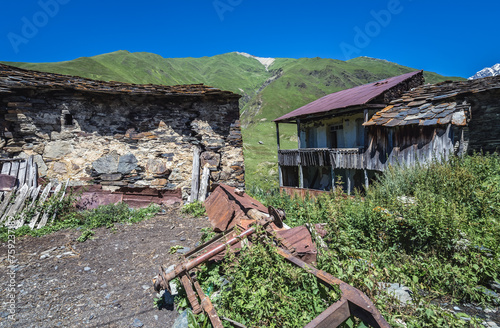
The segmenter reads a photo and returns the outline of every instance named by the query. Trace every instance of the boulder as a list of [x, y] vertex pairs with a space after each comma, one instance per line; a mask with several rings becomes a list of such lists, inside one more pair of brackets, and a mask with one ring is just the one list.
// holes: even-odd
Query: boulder
[[206, 163], [207, 164], [208, 164], [210, 168], [212, 168], [217, 169], [220, 164], [220, 160], [221, 158], [220, 154], [210, 151], [205, 151], [207, 152], [203, 152], [200, 156], [201, 165], [199, 166], [204, 167]]
[[407, 287], [401, 284], [397, 283], [388, 283], [380, 282], [379, 285], [382, 289], [386, 291], [388, 294], [393, 296], [401, 302], [401, 304], [405, 305], [412, 304], [411, 290]]
[[168, 175], [171, 171], [172, 170], [168, 169], [165, 162], [161, 160], [157, 159], [149, 159], [147, 163], [146, 168], [147, 173], [155, 175]]
[[101, 157], [92, 163], [92, 166], [95, 171], [99, 174], [109, 174], [116, 173], [118, 172], [119, 158], [120, 158], [116, 151], [114, 151], [102, 157]]
[[136, 157], [131, 153], [127, 153], [119, 158], [118, 167], [117, 171], [122, 174], [128, 174], [132, 172], [132, 171], [136, 169], [138, 161]]

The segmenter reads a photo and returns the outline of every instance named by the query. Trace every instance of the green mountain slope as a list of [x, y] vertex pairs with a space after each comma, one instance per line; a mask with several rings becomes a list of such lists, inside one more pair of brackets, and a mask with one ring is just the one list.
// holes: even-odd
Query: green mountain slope
[[[168, 85], [202, 83], [243, 95], [240, 102], [243, 131], [245, 159], [247, 171], [247, 181], [251, 184], [266, 180], [270, 184], [276, 184], [276, 135], [275, 126], [272, 120], [325, 95], [355, 86], [417, 70], [383, 60], [365, 57], [360, 57], [345, 61], [323, 58], [277, 58], [271, 66], [267, 68], [257, 60], [234, 53], [198, 58], [164, 58], [156, 54], [141, 52], [119, 51], [92, 57], [83, 57], [70, 61], [51, 63], [18, 63], [6, 62], [6, 64], [28, 69], [80, 76], [93, 79], [145, 84], [163, 84]], [[297, 148], [295, 125], [282, 124], [280, 130], [282, 148]], [[456, 77], [446, 77], [430, 72], [423, 72], [427, 83], [461, 79]]]

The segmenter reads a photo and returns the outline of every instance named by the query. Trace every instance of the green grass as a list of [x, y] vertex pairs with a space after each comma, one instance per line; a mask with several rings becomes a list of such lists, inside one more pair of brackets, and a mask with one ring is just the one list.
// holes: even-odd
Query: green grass
[[[265, 204], [283, 208], [287, 215], [287, 224], [295, 226], [307, 223], [327, 223], [328, 234], [326, 240], [330, 250], [321, 254], [318, 259], [318, 267], [364, 291], [372, 299], [393, 327], [403, 327], [395, 319], [401, 319], [410, 327], [469, 327], [468, 323], [445, 311], [432, 302], [442, 299], [447, 302], [472, 302], [494, 305], [493, 300], [481, 290], [492, 280], [498, 280], [500, 271], [500, 159], [498, 155], [473, 155], [462, 159], [454, 158], [448, 163], [417, 167], [406, 169], [395, 167], [385, 172], [376, 183], [365, 194], [348, 197], [339, 190], [311, 200], [293, 199], [274, 190], [251, 188], [247, 191]], [[377, 282], [394, 282], [406, 285], [413, 291], [414, 302], [419, 306], [403, 307], [379, 290]]]
[[[83, 242], [92, 237], [95, 232], [92, 230], [100, 227], [113, 228], [115, 223], [126, 223], [130, 224], [139, 222], [152, 217], [158, 212], [160, 206], [153, 204], [146, 208], [140, 209], [130, 209], [127, 204], [123, 203], [104, 205], [92, 210], [78, 211], [72, 206], [70, 201], [64, 202], [55, 221], [39, 229], [32, 230], [26, 225], [14, 231], [15, 237], [30, 236], [38, 237], [64, 229], [77, 229], [83, 232], [77, 239], [77, 241]], [[5, 241], [9, 238], [9, 232], [7, 227], [0, 227], [0, 240]]]

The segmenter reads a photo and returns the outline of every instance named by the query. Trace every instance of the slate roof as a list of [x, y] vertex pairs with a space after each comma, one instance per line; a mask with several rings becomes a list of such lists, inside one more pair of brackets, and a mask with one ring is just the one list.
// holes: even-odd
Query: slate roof
[[366, 104], [386, 91], [407, 80], [418, 74], [423, 74], [422, 71], [416, 71], [401, 75], [355, 87], [327, 95], [308, 104], [278, 118], [274, 120], [275, 122], [286, 121], [303, 116], [327, 112], [334, 110], [357, 106]]
[[391, 102], [389, 106], [378, 112], [367, 122], [363, 125], [368, 126], [376, 125], [390, 127], [416, 124], [424, 126], [437, 125], [444, 125], [449, 123], [459, 126], [463, 126], [467, 124], [471, 104], [466, 101], [467, 95], [471, 95], [495, 89], [500, 89], [500, 76], [464, 81], [448, 81], [436, 84], [429, 84], [417, 87], [404, 93], [401, 98]]
[[147, 84], [134, 84], [111, 81], [98, 81], [80, 77], [22, 69], [4, 64], [0, 64], [0, 93], [9, 93], [12, 89], [40, 88], [44, 88], [52, 90], [58, 90], [71, 89], [79, 91], [112, 94], [129, 94], [146, 95], [169, 96], [189, 96], [220, 95], [232, 98], [240, 98], [241, 96], [232, 92], [222, 90], [201, 84], [179, 85], [171, 86]]

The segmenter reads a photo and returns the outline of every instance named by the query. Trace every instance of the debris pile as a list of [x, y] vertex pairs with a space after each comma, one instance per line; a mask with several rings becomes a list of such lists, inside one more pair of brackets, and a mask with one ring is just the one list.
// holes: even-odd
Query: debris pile
[[[321, 225], [310, 225], [298, 227], [291, 229], [284, 223], [285, 214], [282, 210], [271, 207], [267, 208], [256, 200], [234, 188], [220, 184], [205, 202], [206, 210], [214, 231], [220, 233], [211, 240], [201, 245], [192, 251], [184, 255], [184, 261], [166, 270], [161, 265], [159, 274], [153, 279], [154, 287], [157, 292], [164, 290], [171, 290], [171, 280], [178, 278], [183, 286], [194, 314], [205, 312], [208, 316], [214, 328], [223, 327], [221, 321], [209, 297], [205, 295], [196, 277], [196, 268], [204, 262], [222, 260], [227, 249], [237, 253], [244, 243], [263, 242], [272, 244], [276, 249], [278, 254], [293, 264], [297, 265], [316, 277], [320, 283], [329, 288], [338, 287], [342, 294], [340, 300], [334, 303], [306, 326], [310, 328], [315, 327], [336, 327], [352, 316], [357, 317], [367, 324], [373, 327], [390, 327], [377, 309], [366, 295], [357, 289], [323, 271], [316, 268], [313, 264], [316, 260], [317, 249], [314, 240], [321, 247], [325, 247], [322, 238], [324, 231]], [[244, 326], [230, 319], [222, 318], [238, 328]], [[265, 234], [267, 238], [260, 238], [259, 234]]]

